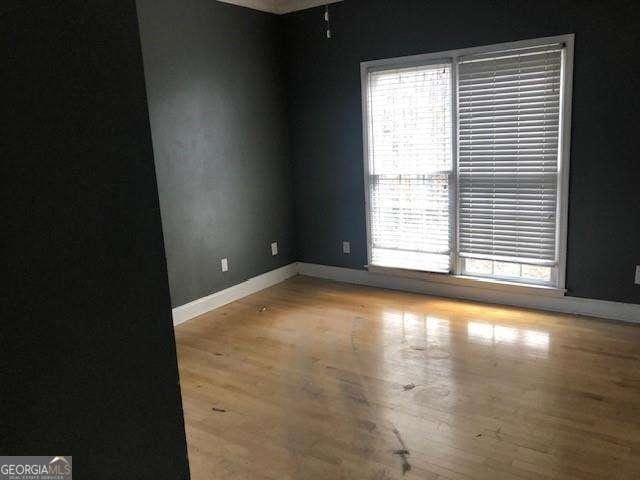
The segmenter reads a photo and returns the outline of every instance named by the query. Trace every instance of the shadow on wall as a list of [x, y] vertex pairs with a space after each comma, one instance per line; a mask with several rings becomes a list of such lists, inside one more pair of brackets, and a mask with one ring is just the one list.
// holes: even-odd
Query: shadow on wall
[[62, 453], [73, 456], [78, 478], [113, 479], [114, 468], [132, 478], [185, 479], [189, 477], [168, 287], [135, 4], [131, 1], [70, 1], [49, 3], [27, 2], [0, 17], [3, 38], [8, 39], [8, 54], [4, 59], [4, 90], [10, 92], [3, 105], [8, 119], [3, 142], [3, 198], [9, 207], [3, 220], [8, 309], [3, 316], [0, 380], [4, 390], [0, 404], [0, 453], [18, 455]]

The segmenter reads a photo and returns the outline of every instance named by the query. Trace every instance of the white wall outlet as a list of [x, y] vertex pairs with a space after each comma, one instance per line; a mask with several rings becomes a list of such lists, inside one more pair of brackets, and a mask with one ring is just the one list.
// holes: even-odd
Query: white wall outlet
[[278, 253], [278, 246], [277, 242], [272, 242], [271, 245], [271, 251], [273, 256], [276, 256]]
[[221, 261], [221, 266], [222, 272], [227, 272], [228, 270], [228, 259], [226, 258], [222, 258]]
[[636, 284], [640, 285], [640, 265], [637, 265], [636, 267], [635, 280], [635, 284]]
[[344, 254], [350, 254], [350, 242], [348, 241], [343, 241], [342, 244], [342, 250]]

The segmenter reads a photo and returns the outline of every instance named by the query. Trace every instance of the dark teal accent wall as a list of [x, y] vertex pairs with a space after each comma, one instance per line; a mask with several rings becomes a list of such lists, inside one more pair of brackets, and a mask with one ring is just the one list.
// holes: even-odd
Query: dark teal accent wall
[[[138, 5], [150, 116], [173, 307], [181, 305], [295, 261], [295, 239], [292, 186], [287, 133], [286, 102], [280, 23], [278, 16], [212, 0], [138, 0]], [[220, 260], [228, 257], [229, 272], [221, 272]], [[279, 255], [272, 257], [270, 245], [278, 241]]]
[[[366, 246], [363, 173], [360, 75], [359, 62], [570, 33], [575, 33], [575, 51], [568, 236], [567, 277], [568, 295], [640, 304], [640, 286], [634, 284], [635, 265], [640, 264], [640, 145], [637, 132], [640, 117], [639, 72], [640, 44], [640, 4], [635, 1], [546, 1], [503, 0], [487, 1], [463, 0], [347, 0], [330, 6], [332, 39], [326, 39], [322, 7], [288, 14], [284, 19], [286, 38], [290, 141], [294, 175], [298, 248], [300, 261], [362, 269], [366, 262]], [[351, 255], [342, 255], [341, 240], [351, 240]]]

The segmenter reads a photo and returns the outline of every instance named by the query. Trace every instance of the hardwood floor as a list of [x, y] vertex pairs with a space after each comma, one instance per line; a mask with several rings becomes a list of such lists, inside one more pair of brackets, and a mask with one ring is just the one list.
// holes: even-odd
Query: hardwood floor
[[640, 327], [633, 325], [328, 282], [299, 276], [176, 327], [180, 373], [192, 479], [374, 479], [583, 479], [640, 479]]

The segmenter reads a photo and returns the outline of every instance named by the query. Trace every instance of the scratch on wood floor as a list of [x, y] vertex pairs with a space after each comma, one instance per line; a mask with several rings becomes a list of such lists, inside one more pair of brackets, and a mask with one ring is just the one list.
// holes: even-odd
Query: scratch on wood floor
[[393, 451], [393, 453], [401, 457], [402, 463], [402, 472], [404, 476], [407, 472], [411, 470], [411, 466], [406, 457], [411, 454], [410, 453], [405, 444], [398, 429], [394, 425], [392, 430], [396, 437], [402, 448]]

